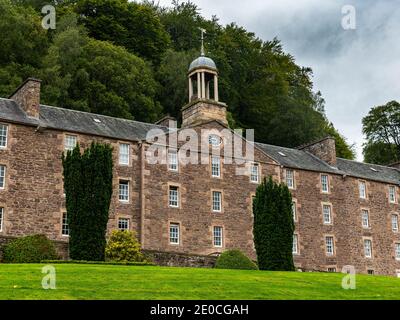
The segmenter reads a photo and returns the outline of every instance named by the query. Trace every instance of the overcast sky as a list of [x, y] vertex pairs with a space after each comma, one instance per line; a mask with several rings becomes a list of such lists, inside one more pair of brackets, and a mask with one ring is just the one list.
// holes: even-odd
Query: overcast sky
[[[348, 138], [349, 143], [356, 143], [358, 160], [362, 160], [362, 149], [363, 137], [361, 129], [361, 120], [373, 106], [380, 105], [392, 100], [400, 101], [400, 0], [278, 0], [193, 0], [201, 9], [202, 15], [209, 18], [213, 15], [219, 17], [222, 24], [234, 22], [253, 32], [262, 39], [269, 40], [276, 36], [281, 40], [285, 51], [293, 55], [299, 65], [312, 67], [314, 74], [314, 91], [320, 90], [326, 101], [326, 110], [328, 118], [332, 121], [337, 129]], [[342, 26], [342, 18], [348, 15], [341, 12], [344, 5], [351, 5], [355, 8], [356, 18], [356, 29], [345, 30]], [[160, 0], [160, 5], [171, 5], [171, 0]]]

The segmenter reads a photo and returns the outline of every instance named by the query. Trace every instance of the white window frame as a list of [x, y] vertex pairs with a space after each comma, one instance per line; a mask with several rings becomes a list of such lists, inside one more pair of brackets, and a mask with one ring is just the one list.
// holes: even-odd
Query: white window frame
[[4, 231], [3, 230], [4, 213], [4, 207], [0, 207], [0, 232]]
[[[321, 174], [321, 189], [322, 193], [329, 193], [329, 176], [326, 174]], [[326, 180], [326, 181], [323, 180], [327, 179]]]
[[292, 208], [293, 220], [296, 221], [297, 221], [297, 201], [294, 201], [293, 199], [292, 204]]
[[69, 228], [67, 220], [68, 222], [67, 212], [63, 212], [62, 215], [62, 220], [61, 231], [61, 235], [64, 237], [68, 237], [69, 235]]
[[395, 245], [395, 259], [398, 261], [400, 261], [400, 243], [398, 242], [396, 242]]
[[[328, 204], [323, 204], [322, 206], [323, 220], [323, 224], [328, 225], [332, 224], [332, 205]], [[327, 209], [328, 209], [328, 211], [324, 210]]]
[[333, 256], [335, 251], [334, 237], [332, 236], [325, 236], [325, 251], [327, 256]]
[[173, 245], [179, 245], [180, 243], [180, 224], [178, 223], [170, 223], [169, 226], [169, 243]]
[[1, 145], [0, 143], [0, 149], [6, 149], [8, 144], [8, 125], [0, 123], [0, 142], [3, 141], [4, 141], [4, 145]]
[[362, 199], [366, 199], [367, 197], [367, 189], [366, 182], [364, 181], [359, 181], [359, 197]]
[[0, 188], [1, 190], [5, 189], [6, 183], [6, 172], [7, 170], [5, 165], [0, 165], [0, 181], [2, 181], [2, 184], [0, 184]]
[[215, 155], [211, 156], [211, 176], [216, 178], [220, 178], [221, 176], [221, 160], [219, 156], [213, 156]]
[[392, 203], [396, 203], [397, 201], [396, 191], [396, 186], [389, 186], [389, 202]]
[[250, 169], [250, 181], [253, 183], [259, 183], [260, 179], [260, 167], [258, 163], [252, 163]]
[[177, 172], [179, 169], [178, 152], [177, 150], [173, 149], [168, 149], [168, 170], [171, 171]]
[[118, 219], [118, 230], [121, 231], [129, 231], [130, 229], [130, 220], [129, 218], [121, 217], [119, 218]]
[[[130, 194], [129, 196], [130, 190], [130, 181], [128, 180], [119, 179], [119, 201], [123, 203], [128, 203], [130, 198]], [[125, 187], [126, 185], [126, 189]]]
[[362, 227], [366, 229], [368, 229], [370, 227], [369, 216], [369, 210], [365, 209], [362, 209], [361, 211], [362, 223]]
[[179, 188], [180, 187], [171, 185], [170, 184], [168, 192], [169, 191], [168, 197], [169, 207], [175, 208], [179, 208]]
[[393, 232], [397, 232], [399, 231], [398, 222], [398, 215], [396, 214], [392, 214], [391, 217], [391, 224], [392, 230]]
[[[66, 134], [65, 137], [64, 146], [64, 150], [67, 151], [71, 151], [76, 147], [77, 143], [77, 136], [75, 135]], [[75, 141], [74, 142], [72, 145], [71, 141]]]
[[119, 165], [129, 165], [130, 163], [130, 144], [126, 143], [120, 143], [119, 146]]
[[289, 189], [294, 189], [295, 187], [295, 177], [294, 170], [290, 169], [286, 169], [285, 174], [285, 176], [286, 184]]
[[213, 190], [212, 193], [212, 211], [215, 212], [221, 212], [222, 210], [222, 192], [220, 191]]
[[293, 234], [293, 241], [292, 250], [292, 254], [299, 254], [299, 249], [298, 236], [297, 234]]
[[[370, 239], [364, 239], [363, 244], [364, 242], [364, 254], [366, 258], [372, 258], [372, 240]], [[369, 244], [368, 246], [366, 245]]]
[[221, 226], [213, 226], [213, 243], [214, 247], [222, 248], [223, 246], [223, 227]]

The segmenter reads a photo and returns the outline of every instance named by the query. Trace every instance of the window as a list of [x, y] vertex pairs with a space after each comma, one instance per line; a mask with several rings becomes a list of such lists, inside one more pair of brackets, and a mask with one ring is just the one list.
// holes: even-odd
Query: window
[[370, 224], [369, 226], [369, 214], [368, 210], [362, 210], [362, 227], [365, 228], [369, 228]]
[[367, 272], [368, 275], [374, 275], [374, 270], [372, 269], [368, 269]]
[[123, 231], [128, 231], [129, 229], [129, 219], [127, 218], [119, 218], [118, 221], [118, 230]]
[[7, 146], [7, 142], [8, 126], [3, 124], [0, 124], [0, 148], [6, 148]]
[[5, 181], [6, 167], [4, 165], [0, 165], [0, 189], [4, 189], [5, 185]]
[[322, 192], [324, 193], [328, 193], [329, 191], [329, 182], [328, 175], [323, 174], [322, 176], [321, 174], [321, 184]]
[[65, 138], [65, 146], [64, 146], [66, 151], [70, 150], [71, 151], [76, 147], [77, 143], [77, 137], [72, 135], [66, 135]]
[[331, 214], [331, 206], [329, 205], [325, 205], [324, 203], [323, 208], [323, 223], [326, 224], [330, 224], [332, 223]]
[[179, 244], [179, 237], [180, 231], [179, 233], [180, 227], [179, 229], [179, 224], [173, 223], [171, 223], [170, 226], [169, 230], [170, 244]]
[[175, 186], [170, 186], [169, 189], [169, 206], [172, 207], [179, 207], [179, 188]]
[[392, 203], [396, 203], [396, 187], [394, 186], [389, 186], [389, 202]]
[[220, 157], [216, 156], [212, 156], [211, 159], [211, 169], [212, 177], [220, 177]]
[[168, 150], [168, 169], [172, 171], [178, 171], [178, 154], [176, 150]]
[[366, 183], [364, 181], [360, 181], [359, 184], [359, 194], [360, 198], [365, 199], [366, 199]]
[[0, 208], [0, 232], [3, 231], [3, 226], [4, 212], [4, 208]]
[[326, 246], [326, 254], [330, 256], [332, 256], [334, 253], [334, 238], [332, 236], [328, 236], [325, 238]]
[[293, 201], [292, 204], [292, 212], [294, 221], [297, 221], [297, 206], [296, 201]]
[[222, 247], [223, 235], [223, 228], [220, 226], [214, 226], [213, 231], [213, 242], [215, 247]]
[[128, 144], [123, 143], [119, 144], [119, 164], [122, 165], [129, 165], [130, 160], [129, 158], [130, 152], [130, 148], [129, 144]]
[[395, 256], [396, 260], [400, 260], [400, 243], [395, 243]]
[[62, 236], [69, 236], [69, 229], [67, 217], [67, 213], [65, 213], [67, 212], [63, 213], [62, 218]]
[[293, 170], [287, 169], [286, 172], [286, 183], [288, 187], [289, 188], [293, 189], [294, 187], [294, 175]]
[[368, 258], [372, 258], [372, 241], [368, 239], [365, 239], [364, 242], [364, 247], [365, 257]]
[[259, 165], [254, 163], [252, 164], [251, 165], [251, 170], [250, 181], [256, 183], [260, 182], [259, 181]]
[[393, 214], [391, 218], [392, 230], [392, 231], [397, 232], [398, 230], [398, 216], [397, 214]]
[[334, 267], [330, 267], [326, 270], [329, 272], [334, 273], [336, 272], [336, 268]]
[[123, 202], [128, 202], [129, 200], [129, 181], [120, 180], [119, 183], [119, 200]]
[[213, 191], [212, 194], [212, 210], [215, 211], [219, 212], [221, 211], [222, 193], [218, 191]]
[[298, 238], [297, 234], [294, 234], [293, 237], [293, 246], [292, 250], [293, 254], [298, 254]]

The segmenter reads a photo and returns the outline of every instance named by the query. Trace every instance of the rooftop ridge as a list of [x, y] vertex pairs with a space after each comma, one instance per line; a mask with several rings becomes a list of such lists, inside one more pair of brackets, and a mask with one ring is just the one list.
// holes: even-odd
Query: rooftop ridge
[[339, 157], [336, 158], [345, 161], [352, 162], [368, 166], [375, 166], [394, 170], [399, 171], [399, 169], [389, 166], [377, 164], [375, 164], [364, 162], [359, 161], [355, 160], [347, 159]]

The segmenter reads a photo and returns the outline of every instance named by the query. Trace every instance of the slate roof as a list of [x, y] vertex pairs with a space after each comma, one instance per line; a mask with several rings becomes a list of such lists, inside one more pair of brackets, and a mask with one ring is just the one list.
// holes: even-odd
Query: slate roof
[[149, 130], [154, 129], [160, 129], [167, 132], [168, 127], [124, 119], [73, 110], [42, 105], [40, 107], [40, 116], [39, 120], [28, 117], [18, 105], [14, 101], [7, 99], [0, 99], [0, 119], [9, 120], [9, 121], [56, 129], [65, 131], [82, 133], [125, 140], [145, 140]]
[[318, 158], [307, 151], [282, 147], [259, 143], [255, 143], [255, 145], [272, 158], [285, 167], [321, 172], [345, 175], [382, 182], [400, 185], [400, 170], [390, 167], [365, 163], [339, 158], [337, 158], [337, 166], [333, 167]]
[[[0, 120], [35, 126], [40, 126], [59, 130], [113, 138], [130, 141], [141, 140], [145, 140], [147, 133], [150, 129], [160, 129], [168, 133], [168, 128], [164, 126], [117, 118], [78, 111], [42, 105], [40, 107], [40, 119], [35, 119], [27, 116], [17, 103], [12, 100], [0, 98]], [[370, 164], [337, 158], [337, 167], [332, 166], [306, 151], [259, 143], [255, 143], [255, 146], [283, 166], [289, 168], [345, 175], [400, 185], [400, 170], [390, 167]]]

